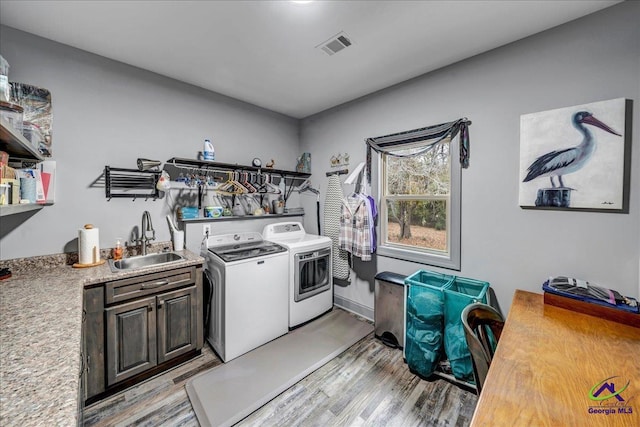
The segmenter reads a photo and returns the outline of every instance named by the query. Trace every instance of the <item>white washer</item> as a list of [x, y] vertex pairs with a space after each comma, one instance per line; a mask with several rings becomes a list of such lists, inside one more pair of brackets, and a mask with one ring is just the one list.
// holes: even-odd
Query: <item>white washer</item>
[[206, 259], [205, 266], [211, 286], [210, 322], [207, 340], [224, 363], [289, 332], [288, 331], [288, 282], [286, 278], [289, 266], [289, 255], [285, 246], [263, 241], [259, 232], [210, 236], [200, 254]]
[[300, 222], [284, 222], [267, 225], [263, 230], [263, 239], [287, 246], [289, 253], [289, 330], [299, 326], [333, 309], [333, 284], [331, 258], [332, 242], [330, 238], [323, 236], [307, 234]]

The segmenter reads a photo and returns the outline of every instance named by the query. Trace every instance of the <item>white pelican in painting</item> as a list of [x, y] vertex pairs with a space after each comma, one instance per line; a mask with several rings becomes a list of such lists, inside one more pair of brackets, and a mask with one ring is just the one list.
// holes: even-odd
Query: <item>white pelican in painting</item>
[[583, 140], [579, 145], [574, 147], [550, 152], [539, 157], [527, 169], [528, 173], [522, 182], [527, 182], [539, 177], [544, 177], [549, 176], [552, 187], [556, 187], [553, 179], [553, 175], [557, 177], [560, 187], [564, 187], [562, 176], [580, 170], [589, 160], [596, 148], [596, 142], [594, 137], [590, 130], [585, 126], [586, 124], [595, 126], [617, 136], [621, 135], [594, 117], [591, 112], [581, 111], [574, 114], [572, 122], [574, 126], [583, 134]]

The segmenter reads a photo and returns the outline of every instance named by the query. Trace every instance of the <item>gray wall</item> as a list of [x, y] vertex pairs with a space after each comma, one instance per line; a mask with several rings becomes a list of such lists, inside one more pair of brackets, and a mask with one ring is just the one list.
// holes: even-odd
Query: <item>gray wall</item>
[[[471, 167], [463, 172], [462, 233], [462, 270], [457, 274], [489, 281], [496, 290], [503, 308], [508, 309], [516, 287], [539, 292], [542, 281], [549, 275], [575, 275], [638, 297], [640, 245], [640, 152], [637, 141], [633, 141], [630, 214], [522, 210], [518, 207], [519, 119], [521, 114], [621, 97], [638, 101], [640, 90], [640, 3], [625, 2], [584, 18], [415, 79], [317, 115], [299, 121], [200, 89], [5, 27], [0, 28], [0, 50], [11, 65], [10, 79], [49, 88], [53, 97], [54, 159], [58, 162], [57, 203], [37, 213], [1, 218], [0, 260], [75, 250], [76, 229], [89, 222], [101, 228], [101, 246], [111, 247], [116, 237], [124, 237], [139, 223], [142, 210], [150, 210], [160, 240], [170, 239], [164, 219], [169, 210], [166, 200], [150, 202], [114, 199], [107, 203], [103, 189], [90, 186], [99, 177], [105, 165], [135, 168], [135, 158], [194, 157], [205, 137], [213, 137], [218, 161], [248, 163], [255, 155], [263, 159], [275, 158], [279, 167], [293, 169], [299, 152], [312, 152], [312, 183], [324, 192], [330, 156], [349, 151], [352, 165], [364, 160], [364, 138], [447, 121], [463, 116], [471, 118]], [[373, 275], [383, 269], [408, 274], [427, 266], [377, 256], [369, 264], [355, 260], [352, 285], [336, 289], [337, 300], [370, 317], [373, 306]], [[315, 196], [308, 193], [299, 198], [306, 210], [305, 227], [315, 231]], [[638, 117], [635, 105], [633, 133], [638, 138]]]
[[276, 167], [294, 170], [299, 151], [299, 121], [214, 93], [3, 26], [0, 30], [0, 51], [10, 64], [10, 80], [24, 82], [49, 89], [52, 93], [53, 115], [53, 159], [57, 161], [56, 204], [33, 214], [21, 214], [1, 218], [0, 237], [0, 260], [73, 251], [77, 248], [77, 229], [89, 222], [99, 227], [101, 247], [114, 247], [116, 237], [126, 238], [134, 226], [140, 225], [142, 211], [150, 210], [159, 241], [169, 240], [169, 232], [164, 216], [170, 212], [169, 199], [154, 201], [119, 199], [106, 200], [103, 188], [91, 188], [92, 183], [101, 175], [105, 165], [135, 169], [137, 157], [166, 160], [172, 157], [195, 158], [205, 137], [211, 137], [216, 151], [216, 160], [231, 163], [250, 164], [253, 157], [276, 160]]
[[[470, 168], [462, 172], [462, 268], [458, 275], [490, 281], [504, 309], [509, 308], [515, 288], [541, 292], [542, 281], [551, 275], [570, 275], [614, 288], [629, 296], [639, 296], [640, 223], [640, 153], [638, 123], [640, 84], [640, 2], [626, 2], [598, 13], [439, 70], [306, 119], [302, 122], [302, 151], [311, 151], [314, 184], [326, 190], [330, 156], [349, 151], [352, 168], [365, 157], [365, 138], [441, 123], [465, 116], [472, 120]], [[522, 210], [518, 205], [519, 158], [519, 121], [522, 114], [620, 97], [635, 100], [630, 205], [629, 214]], [[373, 306], [373, 276], [377, 272], [386, 270], [409, 274], [421, 269], [439, 269], [379, 256], [369, 263], [355, 261], [352, 285], [335, 288], [336, 299], [358, 311], [368, 313]], [[304, 200], [307, 212], [314, 208], [311, 198]], [[315, 228], [312, 215], [306, 215], [306, 225]], [[354, 191], [352, 186], [344, 186], [344, 192]]]

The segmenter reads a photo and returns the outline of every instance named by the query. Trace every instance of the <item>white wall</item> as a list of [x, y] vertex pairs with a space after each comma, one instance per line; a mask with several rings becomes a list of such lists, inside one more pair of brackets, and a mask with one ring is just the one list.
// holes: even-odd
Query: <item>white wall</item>
[[[637, 105], [640, 93], [640, 2], [626, 2], [584, 18], [439, 70], [303, 120], [302, 127], [302, 151], [312, 152], [313, 183], [324, 193], [327, 182], [325, 172], [330, 170], [329, 159], [333, 154], [349, 152], [352, 168], [366, 157], [364, 139], [449, 121], [465, 116], [471, 120], [470, 168], [462, 173], [462, 267], [459, 275], [489, 281], [495, 289], [503, 309], [508, 310], [516, 288], [540, 292], [542, 283], [549, 275], [571, 275], [616, 289], [630, 296], [638, 296], [640, 241], [640, 153]], [[620, 97], [634, 100], [634, 111], [630, 207], [629, 214], [525, 210], [518, 207], [519, 161], [519, 119], [522, 114]], [[420, 269], [439, 269], [379, 256], [369, 263], [355, 261], [352, 285], [336, 288], [336, 296], [365, 309], [373, 307], [373, 275], [384, 270], [410, 274]], [[306, 215], [305, 224], [315, 228], [312, 216]], [[314, 202], [305, 200], [305, 207], [309, 213]], [[352, 186], [344, 186], [345, 192], [354, 190]]]
[[274, 157], [277, 168], [294, 170], [299, 152], [299, 121], [211, 92], [10, 28], [0, 27], [0, 51], [10, 64], [10, 80], [32, 84], [49, 89], [52, 95], [53, 113], [53, 159], [57, 161], [56, 204], [33, 214], [24, 214], [2, 217], [0, 228], [0, 260], [73, 251], [77, 250], [77, 229], [90, 222], [100, 228], [101, 247], [114, 247], [116, 237], [127, 237], [134, 226], [140, 226], [142, 211], [150, 210], [159, 241], [169, 240], [169, 231], [164, 217], [169, 211], [167, 200], [152, 201], [121, 199], [106, 200], [103, 187], [91, 188], [92, 183], [101, 175], [105, 165], [136, 169], [136, 158], [141, 157], [165, 161], [172, 157], [196, 158], [205, 137], [211, 137], [216, 150], [216, 160], [229, 163], [251, 164], [253, 157], [261, 157], [265, 162]]

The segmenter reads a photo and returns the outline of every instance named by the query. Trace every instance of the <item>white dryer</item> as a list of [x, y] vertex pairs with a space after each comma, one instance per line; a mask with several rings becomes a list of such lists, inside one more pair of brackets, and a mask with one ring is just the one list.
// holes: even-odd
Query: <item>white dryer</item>
[[301, 223], [297, 222], [285, 222], [267, 225], [263, 230], [263, 238], [289, 248], [289, 329], [293, 329], [333, 309], [333, 288], [331, 256], [332, 242], [330, 238], [306, 233]]

